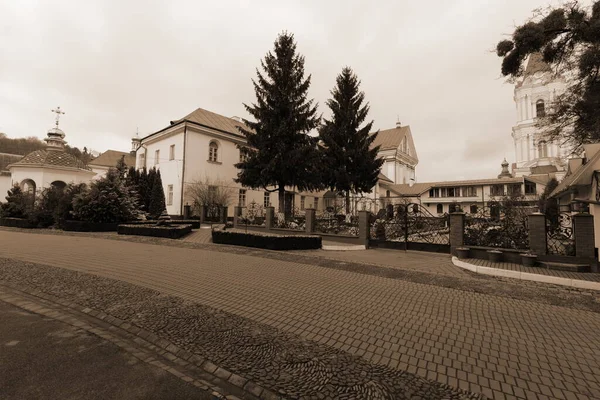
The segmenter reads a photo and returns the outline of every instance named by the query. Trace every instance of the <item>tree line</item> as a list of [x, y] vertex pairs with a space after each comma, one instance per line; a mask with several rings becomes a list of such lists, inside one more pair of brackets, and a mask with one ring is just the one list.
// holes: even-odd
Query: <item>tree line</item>
[[[48, 144], [36, 137], [18, 138], [10, 138], [4, 133], [0, 133], [0, 153], [5, 153], [19, 155], [23, 156], [37, 150], [42, 150], [46, 148]], [[65, 152], [78, 158], [87, 165], [94, 158], [87, 148], [88, 147], [84, 147], [82, 152], [79, 148], [65, 145]]]

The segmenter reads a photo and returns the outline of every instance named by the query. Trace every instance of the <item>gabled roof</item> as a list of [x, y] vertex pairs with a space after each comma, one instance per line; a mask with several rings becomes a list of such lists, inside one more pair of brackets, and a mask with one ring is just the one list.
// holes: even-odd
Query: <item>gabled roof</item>
[[[596, 151], [586, 163], [581, 165], [564, 178], [550, 195], [551, 198], [565, 191], [574, 186], [591, 184], [593, 174], [596, 169], [600, 169], [600, 151]], [[590, 150], [594, 150], [596, 148], [591, 146]]]
[[251, 130], [244, 123], [235, 119], [223, 116], [201, 108], [199, 108], [179, 120], [171, 121], [171, 125], [173, 125], [184, 121], [188, 121], [194, 123], [210, 128], [229, 133], [237, 135], [241, 135], [241, 134], [237, 127], [243, 127], [244, 129]]
[[88, 164], [91, 166], [115, 167], [120, 159], [125, 155], [125, 164], [128, 166], [135, 166], [135, 157], [129, 153], [112, 150], [107, 150], [98, 157], [93, 160]]
[[38, 150], [28, 154], [20, 160], [10, 165], [9, 167], [18, 166], [38, 166], [42, 167], [49, 166], [54, 166], [74, 168], [85, 170], [90, 170], [90, 167], [85, 166], [83, 162], [74, 156], [62, 151], [52, 150]]
[[384, 130], [380, 130], [377, 136], [372, 144], [372, 147], [381, 146], [379, 150], [384, 150], [397, 149], [400, 145], [402, 140], [407, 134], [410, 130], [410, 126], [402, 126], [404, 127]]

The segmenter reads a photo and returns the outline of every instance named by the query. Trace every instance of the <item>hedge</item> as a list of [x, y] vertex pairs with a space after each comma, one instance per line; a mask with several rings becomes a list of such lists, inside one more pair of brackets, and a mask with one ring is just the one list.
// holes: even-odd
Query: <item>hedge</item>
[[182, 237], [191, 232], [192, 226], [188, 224], [186, 225], [162, 226], [152, 226], [136, 224], [123, 224], [118, 226], [118, 234], [136, 235], [143, 236], [161, 237], [166, 238], [177, 239]]
[[[200, 229], [200, 220], [190, 219], [192, 220], [171, 220], [170, 223], [172, 225], [191, 225], [193, 230], [194, 229]], [[128, 225], [154, 225], [159, 221], [155, 220], [146, 220], [144, 221], [135, 221], [127, 222]]]
[[271, 235], [237, 232], [215, 229], [212, 232], [212, 237], [213, 243], [234, 245], [267, 249], [274, 250], [296, 250], [317, 249], [321, 249], [322, 240], [320, 236], [311, 236], [291, 235], [287, 236]]
[[112, 232], [117, 231], [118, 223], [99, 223], [84, 221], [67, 220], [60, 223], [61, 227], [64, 231], [89, 232]]
[[20, 228], [31, 229], [36, 228], [36, 224], [32, 223], [30, 220], [22, 218], [14, 218], [8, 217], [6, 218], [0, 218], [0, 226]]

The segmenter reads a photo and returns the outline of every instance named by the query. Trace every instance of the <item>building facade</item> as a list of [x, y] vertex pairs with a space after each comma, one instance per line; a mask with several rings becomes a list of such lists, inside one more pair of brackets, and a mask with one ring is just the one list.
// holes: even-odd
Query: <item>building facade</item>
[[548, 140], [537, 125], [538, 119], [545, 116], [557, 96], [563, 93], [566, 88], [566, 82], [564, 78], [554, 76], [548, 64], [544, 63], [540, 54], [532, 54], [529, 59], [522, 79], [517, 82], [514, 91], [514, 100], [516, 107], [516, 124], [511, 131], [514, 144], [515, 162], [512, 173], [516, 176], [526, 176], [541, 170], [547, 173], [554, 173], [559, 181], [564, 177], [566, 169], [566, 160], [570, 154], [569, 150], [558, 142]]
[[[234, 166], [245, 156], [239, 147], [246, 145], [246, 139], [237, 128], [244, 126], [242, 120], [236, 117], [226, 117], [200, 108], [180, 119], [173, 121], [168, 126], [141, 139], [133, 138], [133, 147], [136, 157], [135, 168], [156, 168], [160, 170], [166, 198], [167, 212], [171, 215], [182, 215], [186, 204], [192, 205], [193, 201], [189, 188], [201, 181], [228, 188], [231, 195], [228, 204], [230, 217], [233, 213], [233, 206], [246, 206], [252, 202], [265, 206], [278, 205], [277, 193], [247, 188], [234, 181], [238, 174], [238, 169]], [[384, 183], [407, 182], [414, 177], [418, 159], [409, 126], [402, 127], [398, 123], [397, 128], [380, 131], [374, 141], [373, 146], [380, 146], [380, 155], [385, 161], [377, 184], [370, 193], [363, 194], [355, 203], [368, 199], [375, 200], [381, 196], [380, 184]], [[286, 198], [286, 204], [293, 205], [300, 212], [307, 208], [321, 210], [335, 205], [337, 196], [327, 191], [302, 193], [289, 188]]]

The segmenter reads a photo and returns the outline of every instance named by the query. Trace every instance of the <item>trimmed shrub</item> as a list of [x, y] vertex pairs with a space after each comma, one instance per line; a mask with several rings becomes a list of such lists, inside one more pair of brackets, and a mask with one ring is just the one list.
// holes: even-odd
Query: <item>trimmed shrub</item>
[[233, 232], [224, 230], [214, 229], [212, 232], [212, 237], [213, 243], [235, 245], [249, 247], [261, 248], [273, 250], [293, 250], [320, 249], [322, 244], [322, 240], [320, 236], [308, 236], [294, 235], [286, 236]]
[[113, 232], [117, 231], [118, 223], [98, 223], [94, 222], [84, 221], [64, 220], [66, 221], [62, 221], [61, 226], [64, 231], [89, 232]]
[[19, 228], [30, 229], [36, 228], [36, 224], [25, 218], [15, 218], [10, 217], [6, 218], [0, 218], [0, 226], [11, 227]]
[[159, 237], [175, 239], [181, 238], [191, 232], [193, 226], [189, 225], [159, 226], [155, 226], [128, 224], [120, 224], [117, 230], [118, 234], [135, 235], [144, 236]]
[[35, 197], [32, 193], [27, 193], [22, 191], [19, 185], [15, 185], [7, 192], [6, 201], [5, 203], [0, 203], [0, 217], [7, 218], [27, 218], [33, 209]]
[[[171, 220], [169, 225], [191, 225], [193, 230], [194, 229], [200, 229], [200, 221], [198, 220]], [[145, 221], [133, 221], [127, 222], [127, 225], [156, 225], [158, 221], [154, 220], [147, 220]]]

